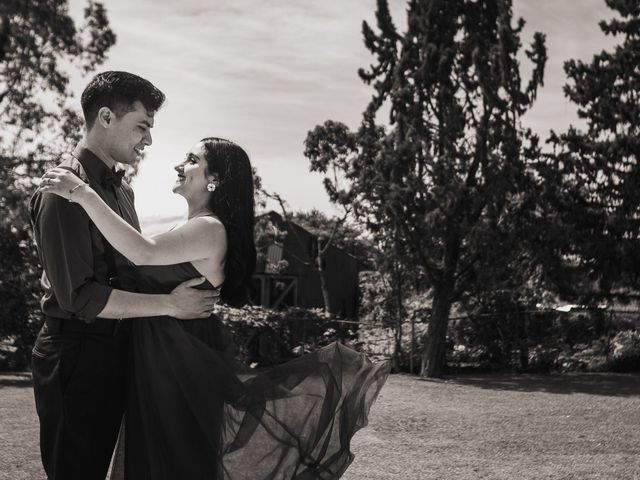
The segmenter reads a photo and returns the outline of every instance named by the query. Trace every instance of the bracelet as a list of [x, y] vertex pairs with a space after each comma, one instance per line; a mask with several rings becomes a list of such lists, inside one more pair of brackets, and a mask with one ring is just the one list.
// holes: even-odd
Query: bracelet
[[76, 190], [86, 184], [82, 183], [77, 185], [76, 186], [69, 190], [69, 196], [70, 194], [68, 201], [72, 203], [71, 196], [75, 190]]

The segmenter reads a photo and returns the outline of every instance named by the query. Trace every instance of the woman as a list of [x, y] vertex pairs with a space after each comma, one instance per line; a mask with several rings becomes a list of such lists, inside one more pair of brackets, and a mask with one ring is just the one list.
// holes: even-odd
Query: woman
[[[362, 355], [338, 343], [259, 373], [235, 362], [233, 341], [216, 316], [204, 319], [185, 320], [163, 317], [134, 320], [132, 336], [132, 373], [126, 420], [125, 478], [140, 479], [326, 479], [339, 478], [354, 458], [348, 447], [353, 434], [366, 424], [368, 411], [389, 374], [389, 363], [374, 365]], [[188, 221], [179, 228], [150, 238], [142, 236], [110, 209], [90, 187], [72, 173], [58, 168], [44, 175], [41, 191], [57, 194], [81, 205], [113, 247], [140, 267], [139, 289], [148, 293], [170, 292], [178, 283], [198, 275], [207, 279], [202, 288], [221, 288], [221, 301], [233, 306], [244, 305], [255, 262], [253, 176], [248, 156], [238, 145], [224, 139], [206, 138], [194, 146], [176, 169], [179, 176], [172, 190], [186, 198], [189, 210]]]

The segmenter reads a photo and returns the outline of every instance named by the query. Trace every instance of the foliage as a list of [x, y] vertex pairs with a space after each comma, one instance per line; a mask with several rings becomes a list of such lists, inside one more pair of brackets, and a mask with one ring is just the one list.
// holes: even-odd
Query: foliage
[[449, 331], [449, 337], [455, 346], [449, 361], [450, 366], [455, 369], [465, 365], [476, 370], [491, 371], [522, 371], [536, 373], [545, 373], [553, 371], [640, 371], [640, 365], [637, 361], [639, 344], [637, 314], [616, 313], [596, 309], [588, 311], [569, 312], [547, 311], [515, 311], [483, 315], [471, 315], [456, 322]]
[[[462, 311], [449, 322], [447, 336], [447, 372], [519, 372], [538, 373], [588, 371], [640, 372], [640, 325], [637, 312], [614, 312], [598, 309], [564, 312], [549, 310], [505, 310], [501, 312], [467, 314]], [[380, 359], [386, 359], [396, 355], [400, 362], [399, 369], [408, 372], [411, 344], [411, 325], [408, 317], [402, 324], [402, 351], [398, 353], [392, 352], [393, 332], [383, 324], [363, 324], [358, 332], [363, 350]], [[421, 333], [428, 329], [429, 305], [407, 301], [407, 310], [414, 316], [415, 341], [418, 346], [422, 343]]]
[[218, 305], [215, 311], [230, 330], [237, 348], [237, 358], [247, 365], [262, 366], [282, 362], [295, 356], [310, 352], [335, 341], [345, 342], [354, 348], [358, 345], [353, 341], [355, 334], [339, 322], [317, 309], [290, 308], [276, 311], [254, 306], [247, 306], [240, 308], [234, 308]]
[[360, 272], [359, 281], [360, 300], [359, 307], [359, 320], [362, 325], [372, 325], [389, 326], [393, 325], [395, 316], [393, 313], [394, 305], [392, 300], [390, 280], [389, 276], [381, 272], [373, 271]]
[[[87, 73], [104, 61], [106, 52], [115, 42], [115, 36], [109, 27], [105, 9], [101, 3], [89, 2], [84, 12], [84, 25], [79, 30], [68, 12], [68, 2], [63, 0], [36, 0], [28, 2], [14, 1], [3, 2], [0, 8], [0, 28], [2, 32], [0, 54], [0, 118], [7, 129], [3, 129], [3, 143], [10, 156], [23, 153], [25, 149], [41, 155], [57, 155], [56, 144], [73, 131], [77, 115], [65, 106], [70, 93], [69, 88], [69, 64]], [[44, 142], [41, 135], [51, 135]], [[27, 148], [31, 144], [36, 148]]]
[[617, 333], [611, 342], [612, 346], [611, 359], [608, 365], [610, 370], [618, 372], [636, 372], [640, 371], [640, 331], [636, 330], [625, 330]]
[[[436, 376], [442, 373], [448, 320], [451, 305], [482, 277], [509, 265], [518, 246], [529, 223], [515, 229], [513, 223], [524, 219], [535, 195], [529, 165], [540, 156], [536, 136], [520, 127], [519, 118], [532, 106], [543, 77], [546, 60], [545, 36], [536, 32], [530, 48], [524, 52], [533, 65], [532, 76], [523, 88], [517, 55], [521, 47], [520, 36], [525, 20], [512, 24], [511, 1], [415, 0], [408, 3], [407, 31], [401, 35], [393, 24], [386, 0], [379, 0], [376, 14], [378, 31], [363, 23], [364, 43], [377, 60], [368, 70], [360, 70], [360, 77], [375, 90], [357, 133], [337, 121], [328, 121], [307, 134], [305, 154], [310, 160], [312, 170], [322, 172], [332, 202], [351, 205], [380, 244], [389, 263], [386, 271], [403, 273], [393, 283], [402, 286], [404, 281], [433, 292], [433, 308], [423, 360], [423, 375]], [[376, 116], [384, 105], [390, 106], [389, 129], [376, 124]], [[346, 179], [348, 186], [339, 188], [332, 178]], [[494, 245], [501, 246], [498, 254], [491, 252]]]
[[39, 280], [40, 274], [37, 256], [32, 246], [29, 232], [25, 227], [21, 230], [4, 222], [0, 224], [0, 251], [2, 255], [2, 274], [0, 278], [0, 303], [2, 310], [0, 317], [0, 337], [4, 337], [8, 343], [9, 349], [0, 349], [0, 368], [5, 370], [24, 367], [30, 360], [30, 351], [41, 323], [41, 318], [39, 306]]
[[[412, 364], [419, 365], [419, 353], [424, 346], [423, 337], [426, 330], [427, 321], [431, 314], [432, 298], [428, 295], [414, 293], [410, 290], [400, 291], [395, 287], [392, 275], [381, 271], [365, 271], [360, 273], [359, 289], [360, 293], [359, 314], [359, 337], [363, 343], [363, 347], [371, 357], [391, 356], [393, 360], [393, 367], [396, 372]], [[409, 359], [413, 351], [413, 362]]]
[[69, 64], [87, 73], [104, 61], [106, 52], [115, 42], [115, 36], [109, 27], [105, 9], [100, 3], [89, 2], [84, 12], [85, 25], [79, 31], [69, 14], [67, 1], [34, 0], [29, 2], [11, 1], [2, 3], [0, 9], [0, 121], [3, 125], [0, 140], [0, 158], [2, 162], [1, 205], [14, 213], [9, 222], [24, 218], [24, 199], [32, 186], [31, 180], [41, 175], [48, 163], [56, 160], [59, 154], [79, 139], [83, 123], [77, 112], [67, 107], [67, 100], [72, 94], [69, 89]]
[[622, 286], [638, 288], [640, 257], [638, 242], [640, 231], [640, 192], [638, 188], [640, 136], [640, 3], [623, 0], [606, 0], [607, 5], [621, 17], [599, 23], [605, 34], [620, 37], [620, 43], [611, 51], [601, 51], [589, 61], [569, 60], [564, 66], [568, 81], [564, 88], [565, 95], [578, 107], [578, 116], [586, 121], [586, 131], [572, 126], [563, 134], [552, 132], [549, 141], [555, 150], [539, 168], [540, 182], [544, 187], [541, 201], [548, 205], [546, 214], [556, 218], [557, 228], [553, 231], [561, 261], [574, 271], [563, 284], [567, 294], [572, 294], [584, 301], [597, 301], [603, 298], [609, 298], [616, 289]]

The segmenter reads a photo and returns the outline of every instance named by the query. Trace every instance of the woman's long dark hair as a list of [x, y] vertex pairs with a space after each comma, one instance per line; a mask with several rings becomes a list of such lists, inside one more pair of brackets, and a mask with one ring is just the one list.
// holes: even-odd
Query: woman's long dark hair
[[218, 184], [209, 201], [210, 210], [224, 223], [227, 235], [227, 250], [224, 270], [225, 278], [221, 291], [221, 301], [232, 306], [241, 306], [247, 303], [251, 285], [251, 279], [256, 263], [256, 251], [254, 237], [254, 222], [255, 218], [253, 173], [249, 158], [243, 149], [229, 140], [213, 137], [202, 139], [205, 147], [205, 156], [208, 166], [208, 172], [218, 174]]

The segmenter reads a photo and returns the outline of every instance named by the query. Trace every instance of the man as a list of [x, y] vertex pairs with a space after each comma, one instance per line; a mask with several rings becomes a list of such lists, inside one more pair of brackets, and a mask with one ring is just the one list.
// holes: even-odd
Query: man
[[[135, 267], [108, 244], [80, 207], [57, 195], [36, 192], [31, 201], [31, 217], [43, 269], [42, 282], [45, 292], [41, 302], [45, 320], [33, 350], [32, 364], [36, 407], [40, 422], [40, 441], [42, 461], [49, 480], [104, 480], [116, 441], [125, 405], [130, 321], [121, 321], [126, 318], [168, 315], [180, 318], [208, 317], [217, 299], [217, 293], [191, 288], [203, 280], [199, 278], [185, 282], [168, 295], [136, 294]], [[132, 190], [115, 169], [116, 163], [133, 164], [152, 141], [150, 130], [153, 126], [155, 113], [164, 102], [165, 95], [146, 80], [130, 73], [110, 71], [97, 75], [84, 90], [81, 101], [86, 127], [85, 136], [74, 152], [65, 156], [59, 166], [72, 170], [89, 184], [115, 212], [139, 231]]]

